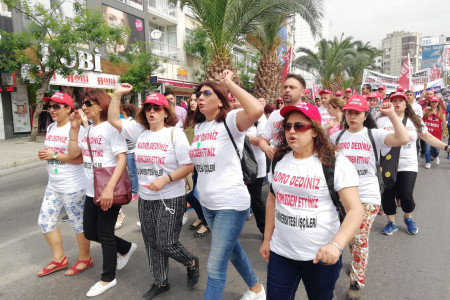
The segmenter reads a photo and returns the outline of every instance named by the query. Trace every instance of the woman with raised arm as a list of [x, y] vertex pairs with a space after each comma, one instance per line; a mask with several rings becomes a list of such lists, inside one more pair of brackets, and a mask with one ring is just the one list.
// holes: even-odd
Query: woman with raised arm
[[[85, 296], [92, 297], [97, 296], [116, 285], [116, 270], [122, 269], [127, 263], [137, 246], [114, 235], [114, 228], [121, 206], [113, 206], [113, 193], [115, 187], [126, 167], [126, 155], [127, 147], [125, 139], [121, 137], [118, 131], [107, 122], [108, 109], [112, 98], [104, 90], [94, 89], [86, 92], [82, 108], [88, 118], [94, 122], [86, 129], [87, 133], [80, 141], [78, 138], [82, 122], [78, 111], [74, 111], [70, 116], [71, 130], [69, 148], [69, 157], [77, 157], [82, 153], [84, 164], [85, 174], [87, 178], [86, 199], [84, 209], [83, 222], [84, 234], [87, 239], [101, 244], [103, 257], [103, 271], [101, 275], [101, 280], [91, 287]], [[94, 168], [115, 167], [112, 175], [99, 198], [94, 201], [95, 194], [94, 189]]]
[[[63, 207], [67, 213], [69, 222], [73, 229], [78, 243], [79, 253], [79, 258], [75, 265], [64, 274], [69, 275], [77, 274], [94, 265], [90, 256], [90, 243], [85, 237], [83, 231], [83, 210], [85, 202], [86, 182], [82, 164], [83, 160], [80, 153], [75, 157], [71, 158], [68, 154], [70, 127], [69, 117], [73, 107], [73, 99], [67, 94], [58, 92], [51, 97], [42, 99], [48, 103], [48, 110], [54, 122], [48, 126], [44, 144], [45, 148], [38, 153], [39, 159], [48, 161], [47, 168], [49, 179], [39, 215], [39, 224], [53, 255], [53, 261], [39, 272], [37, 276], [44, 276], [68, 267], [68, 261], [63, 248], [61, 232], [56, 226], [59, 214]], [[84, 137], [85, 133], [84, 127], [79, 133], [77, 139]]]
[[[198, 173], [197, 186], [199, 199], [203, 207], [204, 215], [212, 232], [211, 247], [207, 266], [208, 278], [204, 299], [211, 300], [221, 299], [225, 289], [228, 261], [231, 261], [250, 289], [242, 299], [265, 299], [265, 292], [256, 275], [248, 258], [240, 245], [239, 237], [249, 212], [250, 202], [250, 195], [244, 183], [240, 158], [233, 145], [232, 138], [236, 144], [241, 157], [244, 144], [246, 130], [256, 122], [263, 113], [263, 109], [258, 100], [249, 94], [232, 81], [233, 72], [226, 70], [221, 74], [221, 84], [208, 81], [199, 85], [196, 91], [198, 106], [194, 116], [195, 134], [189, 153]], [[243, 108], [232, 110], [227, 94], [228, 89], [240, 102]]]
[[[342, 250], [354, 236], [362, 221], [362, 209], [358, 193], [358, 175], [350, 161], [341, 153], [336, 154], [337, 149], [328, 139], [327, 135], [321, 126], [321, 117], [318, 108], [305, 102], [295, 106], [286, 106], [280, 111], [284, 119], [280, 133], [281, 141], [272, 163], [273, 178], [266, 204], [266, 224], [263, 242], [260, 249], [261, 256], [268, 261], [267, 280], [267, 299], [285, 299], [293, 300], [300, 281], [303, 281], [309, 299], [332, 299], [334, 289], [342, 264]], [[340, 198], [347, 214], [341, 225], [331, 193], [332, 188], [335, 191], [333, 195]]]
[[188, 251], [178, 240], [182, 225], [182, 219], [186, 208], [185, 187], [184, 178], [194, 169], [188, 154], [189, 146], [186, 136], [181, 128], [174, 128], [177, 118], [164, 95], [153, 93], [147, 96], [145, 101], [136, 116], [136, 120], [119, 119], [120, 98], [131, 91], [133, 87], [129, 84], [124, 83], [114, 91], [108, 115], [108, 122], [118, 130], [123, 137], [136, 143], [135, 154], [135, 161], [138, 172], [139, 192], [138, 207], [142, 233], [154, 281], [153, 285], [141, 298], [147, 300], [152, 299], [162, 293], [166, 292], [171, 288], [168, 281], [169, 257], [182, 264], [187, 268], [187, 286], [191, 288], [196, 285], [199, 279], [199, 260]]

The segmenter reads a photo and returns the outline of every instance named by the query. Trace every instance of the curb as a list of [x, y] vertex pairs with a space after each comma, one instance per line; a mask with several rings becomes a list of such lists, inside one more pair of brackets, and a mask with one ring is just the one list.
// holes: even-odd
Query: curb
[[11, 175], [22, 171], [46, 165], [47, 161], [42, 161], [37, 158], [36, 159], [32, 158], [28, 158], [17, 162], [8, 163], [3, 165], [0, 165], [0, 177], [3, 177], [7, 175]]

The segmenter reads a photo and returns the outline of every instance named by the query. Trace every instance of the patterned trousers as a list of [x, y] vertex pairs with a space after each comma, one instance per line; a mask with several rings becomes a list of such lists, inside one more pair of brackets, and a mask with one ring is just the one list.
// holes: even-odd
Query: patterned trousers
[[[143, 238], [148, 256], [151, 271], [156, 285], [164, 285], [168, 283], [168, 277], [169, 257], [181, 263], [186, 267], [192, 265], [193, 261], [193, 255], [185, 249], [185, 247], [178, 241], [180, 232], [182, 227], [182, 220], [186, 205], [186, 200], [184, 195], [179, 197], [170, 199], [164, 199], [164, 203], [160, 200], [144, 200], [139, 197], [138, 209], [139, 207], [139, 216]], [[166, 209], [165, 204], [169, 209], [173, 209], [175, 213], [171, 214], [169, 210]]]
[[350, 241], [349, 245], [352, 258], [351, 266], [350, 271], [350, 281], [358, 283], [360, 287], [364, 287], [365, 279], [365, 275], [368, 263], [369, 251], [369, 236], [372, 225], [380, 207], [380, 205], [371, 204], [363, 203], [363, 220], [359, 230], [354, 238]]

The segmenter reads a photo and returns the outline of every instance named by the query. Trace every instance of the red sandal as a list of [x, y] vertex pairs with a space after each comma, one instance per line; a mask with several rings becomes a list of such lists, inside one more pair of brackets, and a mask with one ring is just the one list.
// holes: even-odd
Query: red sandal
[[[61, 262], [51, 261], [47, 266], [42, 269], [43, 273], [41, 274], [36, 274], [40, 277], [42, 277], [50, 274], [61, 270], [67, 268], [68, 264], [68, 261], [66, 255]], [[55, 265], [55, 267], [53, 268], [49, 268], [50, 265]]]
[[[75, 264], [75, 265], [69, 268], [69, 270], [64, 274], [67, 276], [72, 276], [78, 274], [87, 269], [93, 266], [92, 258], [90, 256], [89, 260], [78, 260]], [[83, 264], [84, 263], [85, 265], [86, 266], [81, 269], [76, 268], [79, 264]], [[72, 274], [68, 274], [67, 272], [69, 272], [71, 269], [73, 272]]]

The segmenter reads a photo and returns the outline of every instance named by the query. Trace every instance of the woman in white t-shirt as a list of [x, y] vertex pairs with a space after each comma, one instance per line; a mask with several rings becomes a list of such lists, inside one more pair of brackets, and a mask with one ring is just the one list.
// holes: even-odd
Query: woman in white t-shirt
[[[83, 211], [85, 200], [86, 185], [81, 154], [73, 158], [69, 157], [68, 153], [70, 128], [69, 116], [73, 108], [73, 99], [67, 94], [58, 92], [49, 98], [43, 98], [43, 101], [48, 102], [48, 110], [54, 122], [48, 126], [44, 144], [45, 148], [38, 153], [39, 159], [48, 161], [47, 168], [49, 179], [40, 211], [38, 222], [53, 254], [53, 261], [39, 272], [37, 276], [44, 276], [68, 267], [68, 261], [64, 253], [61, 234], [56, 225], [60, 211], [64, 208], [77, 239], [79, 251], [79, 258], [75, 265], [67, 271], [65, 275], [74, 275], [79, 273], [93, 265], [90, 255], [90, 243], [85, 237], [83, 231]], [[80, 132], [79, 137], [84, 136], [85, 132], [84, 128]]]
[[[412, 217], [412, 213], [415, 208], [415, 202], [413, 197], [413, 193], [418, 170], [418, 164], [416, 144], [416, 140], [419, 138], [434, 147], [450, 152], [450, 147], [429, 133], [421, 118], [415, 114], [410, 104], [407, 103], [405, 94], [397, 91], [389, 97], [394, 107], [396, 113], [400, 119], [407, 117], [406, 126], [409, 136], [409, 142], [401, 147], [400, 152], [396, 182], [391, 188], [385, 190], [382, 196], [382, 205], [388, 219], [388, 223], [381, 232], [386, 235], [391, 235], [399, 229], [395, 222], [396, 206], [396, 198], [399, 198], [402, 209], [404, 213], [404, 221], [407, 228], [407, 232], [412, 235], [417, 234], [418, 228]], [[388, 117], [383, 117], [378, 119], [377, 124], [378, 128], [384, 129], [393, 132], [393, 127], [392, 123]]]
[[[380, 158], [380, 150], [382, 149], [386, 151], [386, 147], [398, 147], [404, 145], [410, 140], [407, 132], [401, 121], [396, 114], [391, 103], [387, 102], [380, 105], [379, 110], [382, 114], [387, 116], [394, 125], [394, 134], [382, 129], [377, 129], [375, 121], [369, 111], [369, 102], [363, 97], [358, 95], [351, 97], [343, 108], [344, 114], [344, 126], [345, 130], [337, 132], [330, 137], [330, 140], [337, 145], [341, 152], [352, 162], [358, 173], [359, 177], [359, 183], [358, 190], [363, 208], [363, 221], [355, 237], [350, 241], [349, 245], [352, 258], [350, 273], [350, 287], [347, 293], [349, 299], [359, 299], [361, 296], [361, 289], [365, 283], [365, 275], [367, 267], [369, 254], [369, 235], [374, 220], [380, 208], [381, 200], [380, 187], [378, 179], [377, 162]], [[371, 142], [370, 134], [372, 135], [373, 143]]]
[[[82, 121], [78, 111], [74, 111], [71, 116], [71, 129], [69, 149], [69, 156], [76, 157], [81, 154], [83, 156], [85, 176], [87, 177], [86, 198], [84, 209], [83, 224], [84, 232], [87, 239], [101, 244], [103, 256], [103, 272], [101, 276], [101, 280], [91, 287], [86, 296], [91, 297], [99, 295], [116, 285], [116, 270], [122, 269], [127, 263], [137, 246], [114, 235], [114, 228], [121, 206], [112, 206], [113, 195], [114, 189], [121, 175], [125, 170], [127, 145], [125, 139], [107, 121], [108, 110], [111, 99], [107, 92], [99, 89], [92, 89], [85, 93], [85, 98], [82, 108], [88, 118], [94, 122], [86, 129], [87, 133], [82, 139], [78, 139]], [[114, 172], [100, 196], [96, 201], [99, 205], [94, 204], [94, 166], [98, 168], [107, 167], [115, 167]]]
[[[228, 260], [232, 262], [250, 289], [245, 295], [243, 299], [265, 299], [265, 292], [254, 272], [251, 263], [242, 248], [238, 239], [248, 215], [250, 204], [250, 197], [243, 180], [242, 170], [240, 160], [231, 140], [231, 134], [241, 155], [243, 149], [246, 130], [260, 118], [263, 113], [263, 109], [258, 100], [237, 85], [232, 80], [233, 72], [226, 70], [221, 75], [221, 85], [213, 82], [207, 82], [200, 84], [196, 91], [198, 107], [194, 115], [195, 129], [195, 136], [189, 152], [192, 161], [198, 173], [197, 186], [199, 198], [203, 208], [204, 215], [212, 232], [211, 247], [207, 266], [208, 278], [204, 299], [209, 300], [221, 299], [225, 288]], [[240, 102], [243, 108], [232, 110], [224, 87], [230, 91]]]
[[[336, 148], [328, 139], [327, 135], [321, 126], [321, 117], [319, 111], [315, 106], [305, 103], [294, 106], [287, 106], [280, 111], [284, 119], [281, 134], [282, 141], [274, 157], [274, 161], [278, 161], [274, 168], [272, 185], [266, 202], [266, 225], [264, 239], [260, 249], [261, 256], [268, 261], [267, 292], [267, 299], [294, 299], [299, 282], [303, 280], [309, 299], [332, 299], [335, 285], [342, 265], [341, 260], [342, 250], [354, 236], [362, 221], [362, 209], [357, 189], [358, 177], [356, 170], [347, 158], [341, 154], [335, 154]], [[334, 168], [334, 189], [338, 194], [347, 213], [341, 226], [329, 191], [323, 167]]]
[[181, 128], [174, 127], [177, 122], [177, 118], [164, 95], [153, 93], [147, 96], [143, 106], [136, 115], [136, 120], [119, 119], [120, 100], [122, 96], [131, 92], [133, 87], [125, 82], [115, 90], [108, 114], [108, 122], [116, 128], [123, 137], [136, 143], [135, 156], [139, 185], [139, 216], [143, 238], [145, 244], [154, 282], [150, 289], [143, 295], [142, 299], [152, 299], [156, 296], [169, 290], [170, 286], [168, 280], [169, 258], [173, 259], [187, 267], [187, 284], [190, 289], [199, 281], [199, 259], [188, 252], [178, 240], [182, 225], [182, 219], [186, 208], [185, 187], [184, 179], [194, 168], [188, 154], [189, 146], [186, 136]]

